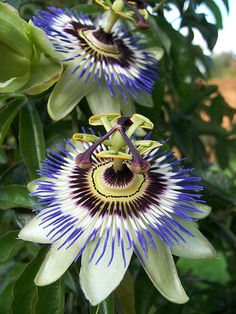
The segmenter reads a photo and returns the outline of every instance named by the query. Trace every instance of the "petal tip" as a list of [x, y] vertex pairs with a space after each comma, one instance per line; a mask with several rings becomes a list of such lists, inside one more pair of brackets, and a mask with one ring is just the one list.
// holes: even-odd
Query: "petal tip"
[[39, 270], [34, 280], [35, 285], [40, 286], [45, 286], [50, 284], [54, 282], [60, 278], [58, 278], [54, 279], [56, 278], [51, 279], [49, 276], [45, 276], [41, 271], [42, 270]]
[[183, 304], [188, 302], [189, 300], [189, 298], [186, 293], [183, 293], [183, 294], [176, 298], [170, 299], [168, 300], [170, 301], [177, 304]]
[[18, 234], [18, 238], [22, 240], [27, 240], [27, 238], [25, 238], [25, 233], [23, 228]]

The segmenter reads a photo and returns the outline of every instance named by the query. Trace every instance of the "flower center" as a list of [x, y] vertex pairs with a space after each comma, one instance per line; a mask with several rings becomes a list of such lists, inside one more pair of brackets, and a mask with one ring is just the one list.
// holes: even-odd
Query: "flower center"
[[90, 183], [93, 187], [96, 194], [101, 197], [102, 196], [106, 198], [129, 198], [133, 196], [137, 196], [142, 195], [148, 183], [147, 178], [145, 174], [136, 174], [132, 172], [129, 168], [127, 164], [124, 164], [123, 169], [119, 171], [115, 172], [111, 165], [114, 164], [110, 161], [105, 163], [97, 165], [97, 167], [92, 169], [91, 174], [88, 178]]
[[122, 56], [119, 50], [119, 48], [113, 40], [112, 34], [108, 34], [106, 33], [101, 29], [97, 31], [91, 30], [79, 30], [78, 33], [81, 38], [83, 38], [87, 45], [88, 45], [87, 50], [90, 48], [98, 53], [103, 54], [107, 56], [113, 57], [117, 57], [118, 58]]
[[114, 168], [114, 167], [107, 168], [104, 172], [103, 177], [104, 175], [104, 179], [107, 185], [117, 187], [125, 187], [131, 183], [134, 177], [134, 173], [130, 170], [126, 164], [123, 164], [122, 169], [120, 170], [115, 171]]

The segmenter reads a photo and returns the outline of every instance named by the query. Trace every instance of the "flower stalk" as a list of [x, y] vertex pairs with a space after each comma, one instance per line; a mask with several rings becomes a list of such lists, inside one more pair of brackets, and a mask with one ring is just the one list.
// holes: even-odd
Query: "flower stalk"
[[109, 16], [107, 23], [104, 28], [104, 31], [109, 34], [110, 33], [112, 32], [113, 27], [120, 17], [116, 13], [116, 11], [120, 12], [124, 10], [125, 5], [123, 0], [115, 0], [110, 11]]

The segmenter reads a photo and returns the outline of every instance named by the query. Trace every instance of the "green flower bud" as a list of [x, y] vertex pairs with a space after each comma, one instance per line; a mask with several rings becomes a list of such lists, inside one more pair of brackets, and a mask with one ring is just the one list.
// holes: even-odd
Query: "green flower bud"
[[33, 26], [31, 22], [28, 23], [22, 19], [14, 8], [4, 3], [0, 3], [0, 58], [1, 62], [0, 81], [0, 93], [9, 93], [21, 90], [27, 94], [35, 95], [46, 90], [56, 82], [60, 77], [62, 71], [62, 67], [60, 63], [56, 61], [56, 56], [49, 41], [42, 31]]

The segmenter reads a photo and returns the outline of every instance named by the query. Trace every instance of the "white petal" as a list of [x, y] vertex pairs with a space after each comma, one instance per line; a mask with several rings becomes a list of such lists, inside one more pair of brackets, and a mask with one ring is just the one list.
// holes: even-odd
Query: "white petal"
[[41, 177], [38, 179], [37, 179], [30, 181], [27, 185], [27, 189], [31, 192], [29, 193], [33, 193], [37, 191], [37, 188], [40, 182], [41, 181], [45, 180], [46, 181], [56, 182], [54, 181], [56, 180], [48, 177], [43, 177], [45, 176]]
[[152, 96], [145, 92], [143, 92], [139, 97], [135, 98], [132, 99], [138, 104], [145, 107], [149, 108], [153, 108], [154, 106], [154, 104]]
[[49, 181], [50, 180], [52, 179], [44, 177], [43, 177], [39, 177], [41, 178], [30, 181], [27, 185], [27, 189], [31, 192], [30, 193], [36, 192], [38, 185], [38, 181], [41, 180], [40, 181], [45, 179]]
[[184, 242], [180, 240], [178, 244], [174, 245], [175, 246], [171, 249], [172, 253], [172, 254], [176, 255], [180, 257], [191, 258], [211, 258], [215, 256], [215, 250], [211, 244], [202, 234], [197, 228], [196, 224], [194, 223], [182, 221], [182, 220], [178, 222], [189, 231], [191, 232], [193, 236], [189, 236], [184, 234], [183, 232], [180, 232], [186, 241], [187, 242]]
[[164, 55], [164, 53], [165, 53], [163, 48], [157, 47], [153, 47], [145, 49], [146, 51], [152, 55], [152, 57], [153, 57], [158, 61], [160, 61]]
[[[82, 143], [82, 142], [77, 141], [73, 140], [73, 138], [70, 139], [71, 144], [77, 148], [79, 152], [83, 152], [85, 149]], [[76, 152], [78, 154], [73, 147], [70, 146], [72, 145], [66, 144], [66, 149], [70, 152], [74, 153]]]
[[23, 240], [39, 243], [42, 243], [47, 244], [52, 242], [47, 235], [49, 231], [41, 226], [39, 225], [41, 221], [37, 214], [37, 216], [35, 217], [22, 229], [18, 235], [19, 238]]
[[120, 103], [118, 99], [111, 96], [107, 88], [102, 84], [103, 85], [99, 88], [94, 88], [94, 90], [87, 94], [86, 97], [87, 100], [90, 108], [93, 114], [109, 113], [116, 112], [120, 112]]
[[122, 98], [122, 96], [119, 96], [119, 100], [121, 105], [122, 114], [126, 116], [132, 116], [136, 111], [135, 106], [133, 100], [131, 96], [127, 96], [127, 102], [126, 104]]
[[199, 212], [191, 213], [188, 215], [194, 218], [201, 219], [203, 219], [209, 215], [211, 211], [211, 207], [210, 206], [198, 203], [194, 203], [193, 205], [200, 211], [202, 212]]
[[188, 297], [185, 292], [182, 286], [178, 276], [173, 258], [171, 253], [169, 249], [157, 236], [153, 234], [153, 238], [155, 242], [157, 249], [149, 248], [148, 254], [148, 258], [146, 258], [143, 252], [138, 243], [136, 245], [140, 254], [142, 258], [144, 268], [154, 285], [159, 291], [163, 296], [172, 302], [180, 304], [188, 302]]
[[68, 67], [64, 72], [59, 80], [55, 86], [49, 98], [48, 103], [48, 112], [51, 118], [57, 121], [63, 118], [73, 110], [74, 108], [80, 101], [88, 92], [92, 87], [93, 85], [90, 80], [86, 83], [83, 82], [83, 79], [76, 79], [76, 74], [72, 75], [73, 68]]
[[44, 286], [52, 283], [59, 279], [66, 271], [72, 263], [76, 258], [80, 250], [83, 246], [87, 238], [88, 234], [90, 230], [85, 231], [76, 242], [68, 248], [66, 245], [60, 248], [58, 247], [65, 241], [65, 237], [54, 243], [51, 247], [34, 280], [36, 285], [40, 286]]
[[104, 237], [90, 264], [89, 261], [90, 257], [96, 245], [96, 241], [90, 243], [82, 255], [82, 261], [80, 275], [80, 281], [82, 289], [86, 297], [90, 302], [93, 306], [98, 304], [102, 301], [118, 286], [122, 279], [128, 267], [133, 251], [131, 247], [128, 251], [127, 249], [129, 247], [125, 244], [125, 251], [126, 265], [125, 267], [122, 255], [121, 248], [116, 243], [114, 250], [114, 257], [111, 264], [108, 266], [111, 256], [111, 239], [108, 240], [107, 248], [103, 256], [96, 266], [96, 262], [100, 255], [102, 251], [104, 242]]

